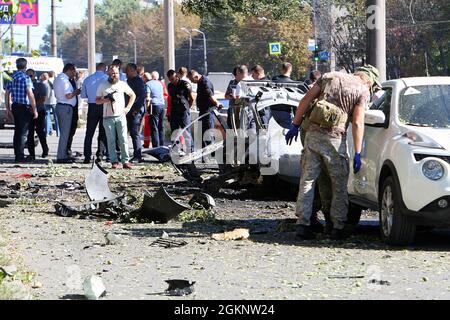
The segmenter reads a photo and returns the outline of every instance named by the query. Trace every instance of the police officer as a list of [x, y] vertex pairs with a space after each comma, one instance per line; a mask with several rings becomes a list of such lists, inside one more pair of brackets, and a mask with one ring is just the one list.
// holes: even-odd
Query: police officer
[[169, 95], [172, 101], [172, 108], [169, 120], [172, 132], [173, 132], [179, 129], [183, 129], [190, 125], [191, 121], [190, 116], [190, 109], [194, 102], [194, 98], [192, 92], [192, 86], [187, 82], [181, 79], [179, 75], [175, 70], [169, 70], [167, 73], [167, 77], [169, 81], [168, 88]]
[[210, 129], [214, 129], [214, 117], [210, 110], [216, 106], [219, 110], [223, 107], [219, 102], [214, 96], [214, 87], [211, 81], [205, 76], [200, 74], [195, 70], [191, 70], [188, 75], [189, 79], [194, 83], [198, 84], [197, 91], [197, 96], [196, 100], [197, 106], [199, 110], [199, 117], [202, 117], [202, 134], [204, 138], [204, 146], [208, 145], [211, 141], [211, 137], [205, 137], [205, 133]]
[[309, 118], [310, 124], [306, 133], [304, 150], [302, 154], [302, 171], [296, 212], [298, 217], [298, 236], [304, 239], [311, 239], [315, 237], [311, 229], [311, 219], [314, 196], [314, 186], [321, 172], [322, 165], [326, 167], [331, 181], [332, 191], [332, 199], [330, 212], [333, 229], [331, 233], [331, 239], [341, 239], [345, 237], [344, 229], [348, 211], [348, 194], [347, 185], [349, 174], [349, 167], [346, 138], [349, 122], [352, 121], [352, 130], [355, 154], [353, 164], [353, 169], [355, 174], [361, 170], [361, 155], [364, 130], [364, 113], [370, 97], [370, 90], [377, 80], [378, 71], [369, 65], [356, 71], [353, 75], [336, 72], [325, 74], [307, 94], [298, 107], [295, 118], [290, 130], [286, 135], [286, 140], [289, 145], [294, 138], [297, 139], [300, 126], [304, 115], [314, 101]]

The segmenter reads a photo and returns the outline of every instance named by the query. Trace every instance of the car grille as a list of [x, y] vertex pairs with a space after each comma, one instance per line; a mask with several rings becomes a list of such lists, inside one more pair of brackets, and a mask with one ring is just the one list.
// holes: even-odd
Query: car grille
[[422, 154], [414, 154], [416, 161], [420, 161], [427, 158], [431, 157], [438, 158], [444, 161], [445, 161], [450, 164], [450, 156], [440, 156], [436, 155]]

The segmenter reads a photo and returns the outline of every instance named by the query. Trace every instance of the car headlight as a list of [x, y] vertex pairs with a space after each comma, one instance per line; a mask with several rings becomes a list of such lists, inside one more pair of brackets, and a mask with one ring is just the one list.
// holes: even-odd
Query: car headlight
[[436, 181], [440, 179], [444, 176], [444, 167], [438, 161], [434, 160], [428, 160], [423, 164], [422, 171], [425, 176], [426, 177], [431, 180]]

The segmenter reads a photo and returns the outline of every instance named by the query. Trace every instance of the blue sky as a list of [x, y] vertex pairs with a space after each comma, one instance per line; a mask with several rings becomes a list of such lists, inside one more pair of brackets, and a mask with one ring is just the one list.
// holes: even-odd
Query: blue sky
[[[66, 22], [67, 23], [77, 23], [81, 22], [85, 15], [87, 7], [87, 0], [62, 0], [62, 2], [56, 1], [57, 9], [57, 20]], [[46, 28], [51, 22], [51, 0], [39, 0], [40, 11], [39, 14], [39, 26], [31, 28], [31, 43], [32, 49], [39, 49], [39, 46], [42, 42], [42, 37], [46, 32]], [[14, 30], [16, 41], [26, 44], [26, 26], [16, 26]], [[102, 1], [100, 0], [95, 0], [96, 4]]]

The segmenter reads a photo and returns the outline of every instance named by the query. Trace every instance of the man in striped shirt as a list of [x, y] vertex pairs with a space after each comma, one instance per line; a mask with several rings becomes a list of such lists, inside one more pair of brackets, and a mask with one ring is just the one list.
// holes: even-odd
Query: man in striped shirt
[[18, 70], [13, 76], [12, 81], [7, 84], [5, 94], [6, 113], [8, 117], [13, 116], [15, 125], [13, 142], [14, 146], [15, 160], [16, 163], [21, 163], [25, 162], [24, 150], [27, 139], [28, 130], [32, 120], [38, 118], [38, 113], [36, 108], [36, 104], [33, 92], [33, 85], [31, 79], [27, 76], [25, 72], [27, 68], [27, 60], [23, 58], [16, 59], [16, 66]]

